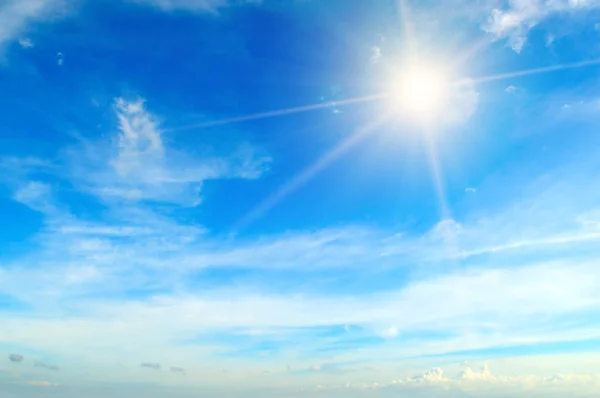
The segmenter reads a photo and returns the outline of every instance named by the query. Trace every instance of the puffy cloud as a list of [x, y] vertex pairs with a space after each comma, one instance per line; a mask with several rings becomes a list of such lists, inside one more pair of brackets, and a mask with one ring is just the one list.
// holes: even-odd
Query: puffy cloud
[[[446, 376], [442, 368], [434, 368], [422, 374], [412, 377], [403, 378], [384, 383], [362, 384], [346, 384], [343, 389], [375, 390], [402, 389], [421, 387], [440, 387], [444, 390], [450, 390], [489, 393], [493, 391], [520, 396], [517, 392], [525, 389], [530, 392], [547, 392], [550, 387], [562, 387], [574, 393], [582, 388], [586, 391], [590, 391], [600, 386], [600, 375], [590, 374], [578, 374], [551, 376], [552, 377], [532, 375], [505, 376], [493, 374], [485, 364], [478, 372], [470, 367], [466, 367], [455, 376]], [[327, 387], [321, 386], [321, 389], [335, 390], [343, 387]]]
[[586, 11], [600, 6], [600, 0], [509, 0], [506, 8], [503, 9], [497, 8], [493, 10], [484, 29], [494, 35], [499, 39], [507, 39], [508, 43], [515, 52], [521, 52], [527, 39], [528, 32], [534, 27], [544, 20], [554, 15], [568, 13], [566, 12]]
[[463, 370], [458, 374], [457, 379], [460, 380], [479, 380], [486, 381], [491, 380], [495, 378], [491, 373], [487, 365], [487, 364], [482, 367], [480, 371], [474, 371], [470, 366], [465, 366]]
[[426, 382], [429, 383], [444, 383], [449, 381], [450, 379], [444, 375], [444, 373], [442, 369], [438, 367], [435, 367], [421, 375], [416, 376], [407, 380], [407, 382], [416, 383]]

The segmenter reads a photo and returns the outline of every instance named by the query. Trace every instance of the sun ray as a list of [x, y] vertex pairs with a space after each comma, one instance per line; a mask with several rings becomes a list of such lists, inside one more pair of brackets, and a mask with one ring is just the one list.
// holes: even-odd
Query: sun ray
[[427, 123], [424, 128], [424, 132], [425, 142], [430, 169], [432, 176], [436, 195], [439, 203], [441, 219], [449, 219], [451, 216], [449, 208], [447, 203], [445, 189], [445, 184], [441, 173], [436, 144], [434, 137], [435, 132], [431, 124]]
[[404, 40], [407, 42], [408, 52], [411, 56], [415, 54], [417, 49], [417, 43], [414, 35], [410, 12], [410, 8], [407, 0], [398, 0], [398, 5], [400, 16], [401, 21], [404, 32]]
[[453, 85], [471, 84], [475, 84], [494, 81], [502, 80], [516, 77], [527, 76], [563, 70], [581, 68], [591, 66], [600, 65], [600, 58], [591, 60], [550, 66], [505, 73], [470, 79], [464, 79], [454, 82]]
[[185, 125], [171, 128], [167, 128], [161, 131], [167, 133], [193, 130], [249, 121], [275, 117], [288, 115], [341, 106], [374, 101], [386, 98], [388, 94], [377, 94], [367, 96], [351, 98], [338, 101], [332, 101], [325, 103], [314, 104], [295, 107], [247, 115], [218, 120]]
[[232, 230], [232, 235], [234, 235], [261, 217], [280, 202], [287, 196], [298, 189], [306, 183], [322, 170], [368, 135], [373, 132], [387, 120], [390, 115], [384, 114], [378, 118], [357, 131], [322, 156], [315, 162], [309, 165], [293, 178], [270, 195], [247, 214], [236, 224]]
[[449, 70], [453, 71], [460, 70], [460, 68], [465, 62], [490, 43], [490, 39], [486, 35], [486, 37], [481, 38], [476, 41], [461, 53], [456, 55], [454, 60], [450, 64]]

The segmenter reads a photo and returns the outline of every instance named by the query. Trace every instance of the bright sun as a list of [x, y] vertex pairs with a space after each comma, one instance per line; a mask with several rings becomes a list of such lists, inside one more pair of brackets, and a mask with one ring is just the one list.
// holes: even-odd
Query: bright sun
[[440, 111], [446, 99], [447, 93], [447, 80], [442, 72], [434, 68], [419, 64], [414, 64], [401, 70], [398, 76], [393, 79], [392, 94], [393, 105], [396, 109], [407, 113], [414, 117], [421, 118], [436, 116]]

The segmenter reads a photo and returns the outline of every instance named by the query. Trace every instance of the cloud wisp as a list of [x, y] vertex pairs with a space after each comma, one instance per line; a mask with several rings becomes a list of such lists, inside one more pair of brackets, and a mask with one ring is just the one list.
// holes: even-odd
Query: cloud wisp
[[506, 39], [509, 45], [515, 52], [520, 53], [525, 45], [529, 31], [537, 25], [549, 18], [556, 15], [572, 14], [578, 12], [585, 12], [600, 7], [600, 1], [594, 0], [509, 0], [507, 8], [495, 8], [490, 15], [488, 23], [484, 25], [484, 29], [499, 39]]

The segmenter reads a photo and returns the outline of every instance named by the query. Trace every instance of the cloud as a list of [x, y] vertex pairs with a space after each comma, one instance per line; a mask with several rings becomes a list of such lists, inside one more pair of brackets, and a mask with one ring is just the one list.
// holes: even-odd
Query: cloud
[[475, 188], [469, 187], [465, 189], [465, 192], [468, 193], [476, 193], [477, 191], [477, 189]]
[[404, 382], [411, 383], [444, 383], [450, 380], [445, 376], [443, 371], [440, 367], [436, 367], [424, 373], [424, 374], [413, 377]]
[[142, 363], [141, 362], [140, 367], [145, 368], [156, 370], [157, 370], [161, 369], [161, 365], [158, 363]]
[[399, 333], [399, 331], [397, 327], [390, 327], [385, 329], [380, 333], [381, 337], [388, 339], [392, 339], [398, 337]]
[[525, 45], [529, 31], [538, 24], [552, 16], [570, 13], [587, 11], [600, 6], [600, 1], [596, 0], [509, 0], [506, 7], [493, 9], [488, 21], [484, 26], [485, 30], [493, 35], [498, 39], [506, 39], [509, 45], [515, 52], [520, 53]]
[[58, 385], [57, 383], [53, 383], [48, 381], [29, 381], [28, 380], [27, 385], [31, 386], [42, 387], [57, 387]]
[[514, 94], [516, 93], [518, 89], [517, 87], [513, 85], [508, 85], [510, 86], [506, 87], [505, 92], [509, 94]]
[[180, 10], [196, 12], [203, 12], [214, 13], [218, 11], [219, 9], [233, 5], [246, 4], [260, 4], [262, 0], [244, 0], [240, 1], [226, 0], [128, 0], [136, 3], [154, 6], [165, 11], [173, 11]]
[[23, 38], [19, 39], [19, 44], [22, 48], [26, 49], [33, 48], [34, 46], [34, 44], [32, 40], [28, 38]]
[[35, 362], [34, 367], [38, 368], [42, 368], [53, 371], [58, 371], [59, 369], [59, 367], [55, 365], [43, 363], [44, 362]]
[[479, 93], [472, 82], [468, 80], [463, 80], [461, 84], [451, 89], [445, 102], [445, 108], [441, 114], [441, 121], [446, 124], [455, 125], [462, 124], [469, 120], [474, 115], [478, 108], [479, 104]]
[[62, 52], [58, 52], [56, 55], [56, 61], [58, 66], [62, 66], [64, 63], [64, 54]]
[[226, 156], [207, 156], [199, 159], [190, 153], [167, 146], [164, 142], [157, 117], [146, 110], [144, 100], [128, 101], [122, 98], [115, 99], [114, 110], [119, 122], [118, 129], [110, 142], [99, 143], [82, 141], [80, 147], [71, 149], [67, 152], [71, 175], [71, 179], [83, 189], [106, 201], [142, 202], [150, 201], [184, 205], [196, 205], [200, 203], [202, 183], [207, 180], [235, 178], [250, 179], [257, 179], [267, 170], [271, 159], [266, 155], [258, 156], [255, 149], [249, 146], [242, 146]]
[[560, 397], [567, 393], [571, 396], [590, 396], [589, 393], [600, 387], [600, 375], [594, 374], [573, 374], [558, 376], [545, 376], [524, 374], [515, 376], [504, 376], [492, 374], [485, 364], [478, 372], [467, 366], [455, 376], [448, 376], [441, 368], [437, 367], [416, 376], [396, 379], [389, 382], [363, 383], [348, 383], [344, 385], [316, 386], [317, 391], [329, 391], [330, 393], [343, 392], [346, 396], [354, 390], [365, 392], [371, 391], [377, 393], [371, 396], [395, 396], [399, 393], [406, 392], [410, 394], [445, 397], [470, 396], [490, 397], [505, 396], [513, 396]]
[[370, 62], [373, 64], [375, 64], [379, 62], [382, 56], [381, 48], [378, 46], [373, 46], [371, 49], [371, 53]]
[[18, 363], [22, 362], [24, 358], [22, 355], [18, 354], [10, 354], [9, 356], [9, 360], [14, 363]]
[[187, 374], [186, 373], [185, 369], [180, 367], [171, 367], [170, 370], [173, 373], [177, 373], [183, 375]]
[[56, 212], [56, 208], [53, 203], [52, 192], [50, 185], [39, 181], [30, 181], [17, 189], [13, 196], [14, 200], [42, 213], [51, 214]]
[[[593, 320], [600, 307], [596, 245], [600, 238], [594, 209], [579, 202], [583, 197], [596, 207], [598, 191], [591, 189], [572, 197], [578, 186], [596, 186], [596, 174], [549, 171], [553, 180], [530, 181], [506, 206], [478, 214], [477, 218], [446, 219], [421, 233], [350, 226], [227, 241], [212, 237], [203, 229], [146, 205], [150, 201], [168, 205], [187, 202], [155, 188], [162, 183], [155, 174], [174, 175], [184, 168], [161, 135], [156, 117], [137, 101], [115, 102], [114, 111], [120, 126], [110, 140], [81, 144], [67, 151], [68, 166], [51, 172], [103, 201], [107, 209], [98, 219], [72, 215], [66, 203], [58, 203], [57, 185], [34, 181], [16, 184], [14, 198], [42, 212], [46, 220], [37, 240], [40, 248], [5, 265], [0, 272], [0, 290], [31, 309], [21, 313], [2, 313], [1, 341], [68, 356], [91, 351], [124, 359], [144, 355], [162, 363], [176, 363], [192, 371], [197, 360], [212, 360], [243, 346], [238, 339], [240, 329], [274, 331], [295, 342], [281, 350], [282, 356], [299, 352], [307, 356], [348, 343], [342, 354], [385, 359], [554, 342], [568, 342], [599, 338], [600, 332]], [[410, 278], [395, 281], [393, 286], [353, 291], [345, 285], [348, 280], [361, 280], [387, 270], [409, 274]], [[351, 341], [357, 329], [368, 342], [391, 325], [404, 337], [387, 341], [385, 348], [365, 347]], [[104, 197], [97, 189], [109, 185], [140, 188], [151, 201]], [[343, 337], [322, 337], [323, 331], [333, 325], [355, 325]], [[581, 314], [589, 314], [589, 323], [574, 326], [566, 320]], [[203, 334], [215, 333], [232, 339], [225, 343], [204, 340]], [[26, 160], [17, 169], [44, 169], [43, 163]], [[449, 256], [445, 247], [455, 243], [463, 256]], [[297, 367], [307, 369], [310, 363], [326, 363], [327, 359], [311, 358]], [[227, 284], [211, 278], [207, 285], [203, 274], [226, 276]], [[203, 164], [204, 158], [187, 155], [185, 164]], [[563, 251], [549, 259], [543, 256], [547, 247]], [[487, 185], [511, 189], [507, 181], [490, 181]], [[294, 280], [282, 289], [282, 270]], [[291, 337], [303, 332], [308, 337], [300, 342]], [[547, 331], [549, 324], [567, 325]], [[483, 196], [490, 190], [482, 188], [477, 196]], [[575, 263], [569, 255], [579, 253]]]
[[[7, 42], [13, 40], [25, 32], [28, 24], [32, 22], [54, 17], [59, 14], [64, 10], [65, 4], [63, 0], [5, 0], [0, 5], [0, 51]], [[24, 40], [19, 41], [22, 47], [27, 48], [31, 41]]]

